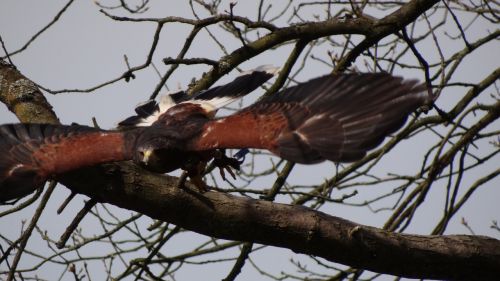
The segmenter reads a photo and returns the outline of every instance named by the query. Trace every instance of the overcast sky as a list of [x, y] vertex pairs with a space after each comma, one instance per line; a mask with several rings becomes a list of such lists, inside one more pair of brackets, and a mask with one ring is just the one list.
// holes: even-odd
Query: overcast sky
[[[151, 23], [131, 23], [114, 21], [99, 12], [99, 8], [91, 1], [76, 1], [55, 25], [42, 35], [27, 50], [11, 58], [22, 73], [37, 83], [52, 90], [71, 89], [85, 89], [120, 76], [127, 68], [124, 59], [125, 54], [132, 66], [143, 64], [150, 46], [156, 25]], [[90, 125], [93, 116], [102, 128], [113, 128], [117, 122], [133, 113], [136, 104], [147, 99], [160, 79], [152, 67], [136, 73], [136, 78], [128, 83], [123, 81], [101, 88], [91, 93], [64, 93], [56, 95], [46, 95], [62, 123], [69, 124], [73, 122]], [[27, 1], [3, 0], [0, 4], [0, 33], [9, 51], [17, 50], [43, 26], [50, 22], [66, 1]], [[469, 233], [460, 223], [460, 218], [465, 217], [478, 234], [490, 235], [498, 238], [498, 233], [489, 228], [492, 220], [500, 220], [498, 201], [500, 197], [500, 184], [497, 180], [485, 185], [474, 196], [473, 200], [457, 214], [446, 233]], [[456, 78], [471, 82], [478, 82], [499, 65], [499, 42], [484, 46], [480, 56], [471, 56]], [[62, 216], [57, 216], [54, 211], [68, 193], [67, 188], [59, 187], [40, 223], [43, 229], [49, 229], [53, 239], [57, 239], [82, 204], [83, 196], [79, 196]], [[167, 69], [160, 60], [166, 57], [175, 57], [192, 27], [185, 25], [169, 25], [163, 30], [154, 61], [162, 73]], [[409, 228], [408, 232], [428, 234], [436, 223], [428, 223], [429, 219], [439, 218], [444, 197], [443, 188], [434, 188], [416, 217], [416, 222]], [[336, 205], [322, 211], [360, 223], [381, 227], [388, 213], [373, 214], [368, 208], [352, 208]], [[403, 143], [397, 151], [404, 159], [391, 156], [384, 160], [383, 173], [399, 172], [420, 159], [419, 150], [415, 143]], [[253, 256], [263, 267], [278, 274], [283, 268], [291, 268], [288, 260], [290, 251], [281, 249], [268, 248]], [[295, 170], [290, 180], [297, 184], [320, 183], [334, 168], [333, 164], [328, 163], [321, 165], [300, 167]], [[191, 66], [182, 66], [166, 83], [171, 90], [186, 87], [192, 78], [199, 78], [209, 67]], [[162, 1], [153, 1], [147, 17], [180, 16], [194, 18], [187, 4], [167, 5]], [[220, 49], [204, 32], [195, 42], [187, 57], [207, 57], [217, 60], [223, 55]], [[275, 51], [267, 52], [243, 64], [242, 69], [248, 69], [265, 64], [283, 65], [292, 46], [284, 46]], [[13, 239], [18, 236], [21, 219], [29, 219], [34, 211], [32, 207], [17, 214], [0, 220], [1, 234]], [[299, 79], [303, 80], [329, 72], [328, 68], [320, 63], [309, 60]], [[202, 271], [207, 280], [216, 280], [227, 274], [228, 265], [211, 265], [208, 272]], [[235, 8], [236, 14], [255, 18], [254, 1], [240, 1]], [[496, 27], [475, 25], [467, 32], [469, 41]], [[0, 104], [0, 123], [18, 122], [16, 117]], [[201, 270], [195, 267], [190, 271], [180, 271], [178, 280], [192, 280], [200, 274]], [[253, 280], [259, 274], [247, 265], [240, 280]], [[450, 91], [439, 103], [445, 108], [447, 104], [461, 96]], [[181, 243], [207, 239], [198, 235], [187, 235], [186, 240], [179, 241], [180, 250], [187, 246]], [[39, 274], [49, 279], [59, 276], [62, 270], [51, 273], [48, 266]], [[226, 48], [231, 51], [238, 47], [239, 42], [233, 38], [225, 40]], [[436, 53], [431, 41], [420, 46], [430, 56]], [[272, 177], [254, 182], [254, 188], [268, 187]], [[380, 190], [365, 188], [362, 195], [368, 198], [380, 194]], [[464, 46], [449, 45], [442, 49], [450, 54]], [[423, 78], [414, 73], [402, 70], [399, 74], [409, 78]], [[234, 71], [217, 83], [231, 81], [239, 72]], [[89, 234], [94, 222], [84, 221], [82, 227]], [[256, 98], [262, 89], [244, 101], [248, 103]], [[132, 213], [128, 211], [117, 211], [125, 218]], [[495, 161], [481, 169], [493, 170]], [[25, 254], [22, 261], [28, 262], [32, 259]], [[341, 196], [344, 192], [335, 192], [333, 196]], [[500, 129], [498, 120], [493, 127]], [[181, 251], [168, 247], [169, 251]], [[42, 243], [38, 240], [29, 243]], [[483, 175], [485, 171], [477, 171]], [[146, 219], [142, 224], [147, 225]], [[464, 183], [471, 183], [464, 179]]]

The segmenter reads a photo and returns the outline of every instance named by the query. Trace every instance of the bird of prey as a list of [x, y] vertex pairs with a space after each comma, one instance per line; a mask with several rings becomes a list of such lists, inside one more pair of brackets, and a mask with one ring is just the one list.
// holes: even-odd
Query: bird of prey
[[194, 184], [203, 189], [200, 167], [212, 159], [218, 160], [221, 169], [240, 166], [238, 160], [224, 156], [221, 150], [250, 148], [265, 149], [286, 160], [304, 164], [313, 164], [328, 160], [336, 162], [351, 162], [361, 159], [368, 151], [381, 143], [385, 137], [402, 127], [409, 115], [418, 108], [431, 102], [424, 86], [415, 80], [407, 80], [384, 73], [354, 73], [322, 76], [293, 86], [261, 99], [255, 103], [229, 116], [214, 118], [215, 112], [220, 108], [254, 90], [273, 76], [275, 68], [263, 67], [243, 74], [228, 84], [210, 89], [190, 96], [183, 92], [165, 96], [158, 102], [150, 101], [136, 108], [137, 115], [122, 121], [117, 130], [104, 130], [80, 125], [10, 124], [0, 126], [0, 203], [30, 194], [49, 179], [54, 179], [66, 172], [104, 163], [131, 160], [148, 170], [160, 173], [166, 173], [180, 168], [186, 170]]

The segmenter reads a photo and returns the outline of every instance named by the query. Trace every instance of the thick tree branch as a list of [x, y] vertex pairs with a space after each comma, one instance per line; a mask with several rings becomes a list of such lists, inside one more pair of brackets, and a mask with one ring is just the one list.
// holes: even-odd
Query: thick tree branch
[[25, 77], [16, 69], [2, 60], [0, 60], [0, 101], [6, 105], [19, 119], [22, 122], [28, 123], [32, 122], [43, 123], [51, 123], [55, 124], [59, 122], [52, 108], [38, 88], [33, 82]]
[[[241, 63], [277, 45], [291, 40], [306, 39], [310, 41], [322, 37], [343, 34], [360, 34], [365, 35], [372, 44], [378, 41], [384, 37], [399, 30], [414, 21], [419, 16], [436, 4], [440, 0], [413, 0], [396, 11], [389, 15], [379, 20], [375, 20], [367, 17], [344, 20], [336, 19], [329, 19], [325, 21], [317, 22], [310, 22], [277, 29], [259, 39], [249, 43], [244, 46], [221, 58], [219, 65], [211, 70], [190, 89], [191, 92], [196, 92], [207, 88], [217, 81], [218, 78], [227, 73]], [[347, 61], [341, 63], [344, 69], [360, 54], [362, 50], [357, 54], [351, 54]]]
[[85, 184], [68, 182], [73, 190], [105, 202], [145, 214], [153, 218], [173, 223], [187, 229], [206, 235], [231, 240], [248, 241], [290, 249], [295, 252], [313, 255], [344, 264], [374, 271], [415, 278], [452, 279], [468, 280], [473, 279], [491, 280], [500, 275], [500, 241], [488, 237], [461, 235], [437, 236], [427, 236], [400, 234], [361, 225], [300, 206], [287, 205], [239, 197], [217, 192], [198, 193], [194, 191], [176, 188], [178, 178], [149, 173], [130, 163], [123, 163], [106, 170], [111, 180], [105, 185]]

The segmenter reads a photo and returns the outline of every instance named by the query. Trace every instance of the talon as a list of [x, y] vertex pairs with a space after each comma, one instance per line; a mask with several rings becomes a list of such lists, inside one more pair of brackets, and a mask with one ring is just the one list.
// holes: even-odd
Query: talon
[[201, 175], [197, 175], [199, 176], [190, 177], [190, 182], [194, 185], [196, 186], [199, 191], [199, 192], [203, 193], [209, 191], [209, 187], [206, 184], [202, 179]]
[[194, 185], [195, 185], [199, 192], [205, 192], [209, 190], [209, 188], [203, 180], [202, 177], [206, 166], [206, 162], [199, 162], [194, 164], [186, 166], [185, 169], [190, 179], [190, 182]]
[[243, 162], [235, 158], [231, 158], [226, 156], [223, 151], [218, 150], [215, 154], [213, 162], [215, 166], [217, 166], [219, 169], [220, 174], [223, 180], [226, 180], [225, 174], [225, 170], [226, 171], [230, 174], [233, 179], [236, 179], [236, 175], [232, 169], [240, 171], [240, 164]]
[[225, 175], [224, 168], [219, 167], [219, 172], [221, 177], [225, 182], [226, 180]]
[[230, 167], [225, 167], [229, 174], [232, 176], [233, 180], [236, 180], [236, 176], [235, 174]]

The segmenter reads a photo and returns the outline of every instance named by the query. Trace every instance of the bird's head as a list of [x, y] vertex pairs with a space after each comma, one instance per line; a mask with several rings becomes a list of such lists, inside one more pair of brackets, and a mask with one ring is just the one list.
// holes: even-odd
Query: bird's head
[[160, 149], [168, 148], [169, 144], [169, 138], [163, 134], [164, 130], [163, 130], [156, 125], [151, 126], [142, 128], [142, 130], [137, 130], [136, 137], [133, 150], [134, 152], [133, 159], [135, 163], [145, 167], [149, 166], [154, 161], [157, 154]]
[[174, 148], [172, 140], [162, 134], [156, 135], [149, 134], [139, 138], [135, 146], [133, 158], [134, 162], [140, 166], [150, 171], [160, 173], [164, 173], [172, 171], [180, 167], [181, 156], [179, 156], [179, 150]]
[[169, 172], [179, 167], [173, 163], [169, 150], [148, 145], [137, 146], [134, 157], [134, 162], [142, 167], [147, 170], [158, 173], [162, 173]]
[[155, 148], [153, 146], [149, 145], [141, 145], [136, 148], [136, 149], [134, 157], [134, 161], [138, 164], [145, 167], [151, 165], [154, 160], [156, 156]]

